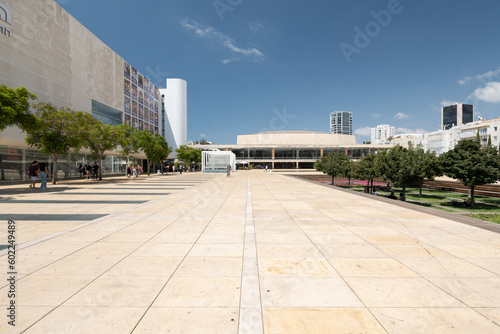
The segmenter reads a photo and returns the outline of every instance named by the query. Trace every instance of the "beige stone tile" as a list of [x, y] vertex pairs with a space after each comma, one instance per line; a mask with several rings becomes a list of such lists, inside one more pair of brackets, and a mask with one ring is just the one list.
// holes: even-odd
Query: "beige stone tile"
[[345, 283], [342, 279], [333, 277], [314, 277], [297, 276], [293, 277], [260, 277], [260, 284], [262, 303], [263, 307], [270, 308], [320, 308], [351, 307], [363, 307], [362, 303]]
[[175, 333], [198, 334], [207, 334], [238, 333], [238, 319], [239, 313], [237, 308], [178, 308], [152, 307], [146, 314], [133, 333]]
[[199, 243], [212, 244], [210, 243], [229, 244], [242, 244], [244, 241], [244, 232], [242, 231], [235, 233], [220, 231], [218, 232], [205, 232], [202, 234], [197, 242]]
[[354, 234], [308, 234], [309, 238], [311, 239], [313, 243], [318, 244], [340, 245], [349, 244], [366, 244], [366, 241]]
[[142, 243], [137, 243], [129, 242], [131, 243], [122, 242], [104, 242], [100, 241], [92, 244], [78, 251], [73, 255], [82, 256], [127, 256], [142, 245]]
[[379, 334], [386, 333], [367, 309], [298, 309], [294, 308], [292, 309], [264, 309], [264, 326], [266, 334], [279, 334], [283, 333], [290, 334], [315, 333], [349, 334], [354, 333]]
[[476, 311], [494, 323], [498, 326], [500, 326], [500, 308], [474, 308], [475, 312]]
[[55, 241], [55, 239], [50, 239], [22, 249], [18, 252], [27, 255], [38, 255], [61, 256], [65, 256], [85, 247], [91, 243], [85, 241], [73, 242], [65, 242]]
[[120, 256], [92, 255], [87, 256], [79, 255], [71, 255], [61, 259], [49, 265], [37, 272], [38, 275], [47, 276], [97, 276], [103, 273], [120, 261], [124, 257]]
[[317, 248], [312, 245], [300, 244], [257, 244], [257, 254], [259, 257], [272, 258], [323, 258], [323, 256]]
[[191, 244], [195, 243], [200, 236], [200, 234], [198, 233], [168, 233], [163, 231], [158, 234], [150, 240], [147, 242], [160, 243], [187, 243]]
[[465, 260], [478, 266], [484, 269], [495, 273], [500, 276], [500, 258], [465, 258]]
[[367, 307], [465, 307], [462, 303], [423, 278], [345, 278], [347, 283]]
[[256, 234], [303, 234], [303, 232], [296, 224], [294, 225], [277, 225], [263, 226], [255, 225], [255, 230]]
[[208, 257], [239, 257], [243, 256], [243, 244], [210, 244], [196, 243], [191, 250], [187, 256]]
[[[16, 304], [26, 306], [55, 306], [59, 305], [93, 280], [94, 276], [45, 276], [34, 274], [21, 278], [16, 282], [16, 286], [18, 293], [16, 296]], [[7, 291], [5, 287], [0, 290], [0, 301], [1, 305], [7, 305]]]
[[259, 274], [261, 277], [270, 276], [321, 276], [340, 277], [337, 273], [327, 261], [323, 259], [317, 258], [289, 259], [274, 259], [264, 258], [260, 257], [258, 261], [259, 269]]
[[168, 243], [148, 242], [139, 248], [129, 256], [140, 257], [182, 257], [186, 256], [191, 249], [192, 245], [188, 243]]
[[105, 238], [99, 241], [102, 242], [109, 242], [111, 243], [116, 242], [118, 243], [122, 242], [129, 243], [146, 242], [147, 241], [156, 235], [156, 233], [148, 232], [150, 233], [139, 233], [121, 232], [121, 231], [112, 234]]
[[296, 234], [275, 234], [261, 233], [256, 235], [256, 240], [257, 244], [311, 244], [310, 239], [306, 235], [302, 233]]
[[377, 245], [377, 248], [384, 252], [386, 254], [395, 258], [419, 258], [442, 257], [449, 257], [453, 256], [448, 253], [431, 246], [423, 244], [415, 244], [407, 245], [393, 244], [391, 245]]
[[317, 246], [323, 255], [329, 259], [332, 258], [369, 258], [386, 257], [388, 256], [375, 247], [365, 242], [366, 243], [350, 244], [343, 244], [339, 245], [329, 244], [318, 244]]
[[407, 267], [395, 260], [390, 258], [329, 258], [330, 262], [337, 272], [343, 277], [418, 277], [418, 275]]
[[471, 309], [467, 308], [375, 308], [370, 310], [390, 334], [409, 333], [424, 333], [461, 334], [480, 333], [491, 334], [498, 333], [500, 328], [491, 321], [483, 317]]
[[135, 277], [170, 277], [182, 260], [182, 257], [159, 257], [129, 256], [122, 260], [107, 272], [106, 275], [114, 276]]
[[168, 283], [156, 300], [153, 306], [172, 307], [239, 307], [241, 288], [241, 277], [173, 277]]
[[63, 306], [56, 309], [47, 316], [30, 328], [29, 333], [100, 333], [104, 334], [113, 333], [127, 333], [131, 332], [146, 310], [145, 307], [65, 307]]
[[415, 244], [419, 242], [415, 239], [401, 234], [376, 234], [374, 235], [361, 235], [362, 238], [368, 242], [369, 242], [376, 245], [381, 244]]
[[497, 275], [489, 271], [487, 271], [479, 267], [457, 258], [433, 258], [435, 257], [426, 259], [406, 258], [399, 260], [404, 264], [416, 272], [424, 277], [497, 277]]
[[496, 248], [491, 246], [485, 245], [467, 245], [469, 244], [453, 245], [446, 244], [442, 245], [435, 246], [458, 257], [483, 258], [496, 258], [496, 259], [500, 258], [500, 248]]
[[186, 276], [193, 277], [211, 277], [215, 276], [226, 277], [234, 277], [241, 276], [242, 270], [242, 258], [240, 257], [235, 258], [223, 257], [186, 257], [173, 277], [182, 277]]
[[[54, 309], [54, 306], [29, 306], [23, 305], [18, 308], [16, 317], [15, 328], [7, 323], [12, 320], [7, 317], [7, 309], [5, 312], [5, 318], [0, 323], [0, 333], [20, 333], [24, 331], [33, 324]], [[20, 308], [22, 311], [18, 312]]]
[[137, 277], [115, 276], [103, 275], [94, 281], [67, 301], [63, 306], [98, 307], [118, 307], [122, 306], [133, 307], [145, 307], [150, 305], [158, 294], [166, 282], [168, 278], [150, 277]]
[[489, 308], [496, 307], [500, 307], [500, 294], [497, 292], [500, 291], [500, 278], [429, 278], [430, 281], [451, 295], [462, 301], [462, 302], [471, 307], [484, 307]]

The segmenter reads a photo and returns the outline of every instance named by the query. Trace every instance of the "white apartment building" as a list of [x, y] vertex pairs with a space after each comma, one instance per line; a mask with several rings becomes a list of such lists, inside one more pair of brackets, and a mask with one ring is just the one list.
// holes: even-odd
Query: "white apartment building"
[[500, 118], [488, 120], [480, 120], [459, 125], [446, 130], [441, 130], [434, 132], [424, 134], [424, 148], [435, 152], [439, 155], [453, 149], [458, 142], [463, 139], [476, 139], [478, 132], [483, 146], [487, 145], [490, 137], [492, 145], [499, 148], [500, 140]]
[[344, 111], [336, 111], [331, 113], [330, 114], [330, 133], [338, 134], [351, 135], [353, 134], [352, 127], [352, 112]]
[[371, 128], [371, 143], [381, 143], [386, 142], [389, 137], [394, 137], [396, 134], [396, 128], [387, 124], [383, 124], [381, 125], [377, 125], [377, 127], [373, 128]]

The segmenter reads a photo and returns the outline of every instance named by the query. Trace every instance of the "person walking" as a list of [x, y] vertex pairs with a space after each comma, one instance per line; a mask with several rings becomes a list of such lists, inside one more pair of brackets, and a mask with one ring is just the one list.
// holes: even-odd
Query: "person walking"
[[126, 169], [127, 177], [127, 178], [131, 178], [130, 177], [132, 173], [131, 166], [129, 165], [128, 164]]
[[228, 164], [226, 168], [227, 172], [227, 173], [226, 177], [230, 177], [231, 172], [232, 168], [231, 165]]
[[41, 180], [41, 184], [40, 189], [42, 189], [46, 190], [47, 188], [46, 184], [47, 182], [47, 178], [48, 172], [47, 167], [47, 163], [43, 162], [42, 161], [39, 165], [39, 173]]
[[80, 175], [80, 179], [84, 177], [83, 176], [84, 168], [82, 164], [81, 163], [78, 169]]
[[31, 180], [30, 188], [35, 188], [36, 181], [38, 180], [38, 163], [37, 161], [33, 161], [28, 170], [29, 178], [30, 176]]
[[134, 164], [132, 168], [133, 176], [137, 178], [137, 166], [135, 165]]
[[86, 180], [89, 180], [91, 178], [91, 174], [92, 168], [89, 163], [88, 161], [86, 165], [85, 164]]
[[95, 162], [93, 166], [93, 176], [94, 180], [98, 180], [98, 177], [99, 165]]
[[139, 165], [137, 165], [137, 177], [139, 178], [141, 173], [143, 172], [142, 167]]

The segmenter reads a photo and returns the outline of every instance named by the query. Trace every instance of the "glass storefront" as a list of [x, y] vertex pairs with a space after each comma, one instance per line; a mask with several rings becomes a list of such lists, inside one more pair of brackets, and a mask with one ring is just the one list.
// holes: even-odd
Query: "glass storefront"
[[[41, 162], [47, 162], [49, 166], [49, 178], [52, 172], [53, 158], [42, 153], [36, 149], [26, 148], [19, 148], [0, 145], [0, 182], [9, 182], [25, 180], [29, 179], [28, 174], [28, 168], [34, 160]], [[97, 158], [90, 154], [78, 154], [70, 152], [59, 156], [57, 160], [57, 178], [60, 179], [79, 177], [79, 168], [80, 164], [85, 165], [88, 161], [91, 165], [95, 162], [98, 162]], [[102, 169], [103, 175], [112, 174], [125, 174], [127, 159], [119, 156], [106, 155], [102, 160]], [[139, 161], [131, 159], [130, 163], [136, 163]]]

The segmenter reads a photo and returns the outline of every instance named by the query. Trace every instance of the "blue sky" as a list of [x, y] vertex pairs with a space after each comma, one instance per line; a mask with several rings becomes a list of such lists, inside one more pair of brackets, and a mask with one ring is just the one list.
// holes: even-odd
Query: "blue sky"
[[140, 0], [56, 0], [59, 4], [122, 57], [158, 85], [164, 86], [166, 78], [182, 78], [188, 81], [188, 140], [199, 140], [205, 138], [219, 144], [236, 143], [236, 135], [275, 130], [304, 130], [329, 132], [329, 112], [340, 110], [353, 111], [353, 127], [359, 144], [370, 138], [368, 128], [382, 123], [398, 127], [398, 133], [435, 131], [440, 128], [440, 109], [442, 105], [458, 102], [475, 104], [476, 115], [500, 117], [500, 19], [500, 2], [496, 0], [438, 0], [313, 0], [309, 1], [287, 0]]

